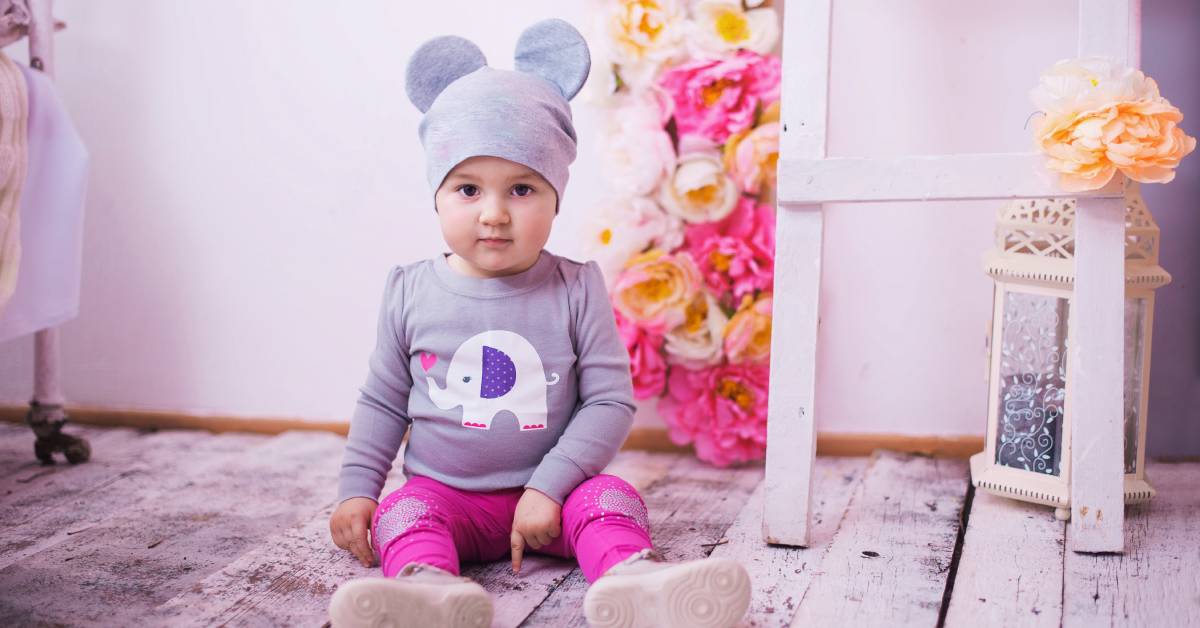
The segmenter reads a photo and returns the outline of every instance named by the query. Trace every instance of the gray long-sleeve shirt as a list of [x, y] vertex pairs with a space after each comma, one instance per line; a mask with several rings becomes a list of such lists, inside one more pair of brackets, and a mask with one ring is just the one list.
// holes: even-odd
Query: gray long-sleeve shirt
[[464, 490], [485, 491], [525, 486], [539, 491], [561, 503], [580, 482], [600, 472], [611, 461], [630, 429], [634, 410], [628, 355], [618, 332], [601, 272], [594, 262], [582, 264], [542, 251], [534, 266], [518, 274], [496, 278], [470, 278], [451, 269], [444, 256], [393, 269], [387, 278], [379, 318], [377, 344], [370, 358], [368, 376], [352, 418], [340, 476], [338, 501], [359, 496], [377, 499], [407, 430], [412, 429], [404, 460], [405, 474], [427, 476]]

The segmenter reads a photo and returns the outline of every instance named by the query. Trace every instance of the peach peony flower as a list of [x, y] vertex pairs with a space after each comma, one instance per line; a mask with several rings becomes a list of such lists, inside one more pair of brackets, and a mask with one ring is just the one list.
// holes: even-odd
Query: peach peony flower
[[779, 100], [781, 65], [779, 58], [744, 50], [727, 59], [703, 59], [683, 64], [666, 71], [659, 79], [659, 84], [674, 100], [674, 119], [680, 136], [698, 134], [718, 144], [723, 143], [732, 134], [749, 129], [754, 123], [757, 110]]
[[728, 319], [714, 298], [706, 292], [701, 291], [687, 308], [684, 322], [667, 333], [665, 347], [669, 361], [693, 368], [701, 368], [719, 363], [722, 358], [722, 349], [723, 335]]
[[1060, 181], [1064, 190], [1071, 192], [1098, 189], [1107, 184], [1118, 170], [1135, 181], [1167, 183], [1173, 179], [1180, 160], [1195, 149], [1196, 139], [1188, 136], [1176, 125], [1183, 118], [1178, 109], [1163, 101], [1137, 101], [1118, 104], [1072, 116], [1046, 117], [1036, 130], [1038, 147], [1048, 156], [1047, 167], [1061, 174]]
[[1047, 167], [1060, 174], [1060, 182], [1064, 190], [1072, 192], [1097, 189], [1107, 184], [1118, 170], [1133, 180], [1143, 182], [1170, 182], [1181, 159], [1195, 149], [1195, 139], [1186, 135], [1178, 125], [1183, 118], [1182, 113], [1161, 96], [1156, 83], [1139, 71], [1118, 66], [1104, 58], [1060, 61], [1044, 74], [1031, 94], [1033, 101], [1046, 115], [1035, 129], [1035, 143], [1047, 157]]
[[679, 57], [685, 50], [686, 8], [682, 0], [617, 0], [606, 4], [600, 15], [598, 25], [600, 56], [616, 64], [620, 80], [634, 88], [639, 88], [649, 84], [662, 65]]
[[708, 57], [727, 55], [743, 48], [761, 54], [771, 53], [779, 38], [778, 16], [772, 8], [744, 10], [741, 0], [698, 0], [692, 7], [693, 20], [688, 33], [688, 45], [695, 56]]
[[653, 199], [641, 197], [617, 200], [606, 204], [591, 213], [584, 230], [584, 252], [587, 257], [597, 261], [606, 279], [606, 283], [610, 289], [629, 259], [652, 246], [666, 250], [677, 248], [683, 240], [683, 225], [679, 219], [664, 212]]
[[664, 340], [662, 336], [648, 331], [622, 316], [619, 311], [615, 311], [618, 331], [630, 356], [631, 373], [635, 398], [644, 399], [659, 396], [665, 387], [667, 366], [663, 356], [662, 349]]
[[658, 409], [668, 426], [670, 438], [677, 444], [694, 443], [698, 458], [720, 467], [761, 459], [765, 456], [769, 366], [764, 364], [726, 364], [701, 370], [676, 367], [671, 369], [668, 379], [666, 394], [659, 402]]
[[780, 126], [779, 122], [770, 122], [761, 125], [748, 132], [731, 136], [725, 146], [724, 155], [724, 164], [742, 191], [750, 194], [759, 195], [765, 188], [775, 188], [779, 147]]
[[664, 94], [653, 89], [631, 94], [623, 94], [616, 99], [611, 110], [606, 113], [606, 127], [600, 135], [601, 151], [605, 175], [618, 194], [625, 196], [649, 196], [664, 178], [673, 172], [676, 160], [675, 150], [671, 138], [664, 128], [669, 120], [671, 103]]
[[661, 334], [686, 321], [686, 310], [700, 289], [701, 279], [693, 261], [686, 253], [668, 254], [658, 249], [653, 249], [630, 260], [625, 270], [617, 279], [612, 291], [613, 303], [617, 310], [628, 319], [651, 332]]
[[690, 223], [710, 222], [720, 220], [728, 216], [733, 210], [741, 197], [736, 184], [726, 173], [718, 155], [706, 152], [681, 155], [678, 166], [660, 188], [659, 200], [665, 210]]
[[761, 295], [756, 301], [748, 295], [743, 298], [743, 303], [724, 328], [724, 348], [725, 354], [731, 363], [754, 362], [762, 362], [769, 358], [771, 345], [772, 309], [772, 297], [769, 293]]

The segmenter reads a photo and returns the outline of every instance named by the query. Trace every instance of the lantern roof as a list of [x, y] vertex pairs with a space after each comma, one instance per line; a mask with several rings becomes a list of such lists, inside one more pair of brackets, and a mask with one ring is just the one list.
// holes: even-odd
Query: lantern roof
[[[1039, 198], [1035, 199], [1015, 199], [1004, 204], [998, 211], [995, 236], [995, 249], [988, 254], [986, 262], [987, 272], [995, 278], [1003, 277], [1065, 287], [1074, 283], [1074, 273], [1076, 200], [1069, 198]], [[1127, 284], [1153, 289], [1169, 283], [1171, 276], [1158, 265], [1160, 230], [1141, 195], [1139, 183], [1127, 180], [1125, 187], [1125, 261]]]
[[[1002, 257], [1026, 255], [1069, 260], [1074, 258], [1075, 242], [1074, 225], [1077, 202], [1074, 198], [1015, 199], [1002, 206], [998, 212], [996, 230], [996, 249]], [[1127, 180], [1125, 191], [1126, 210], [1125, 215], [1126, 236], [1125, 257], [1127, 264], [1143, 264], [1152, 265], [1158, 263], [1160, 230], [1141, 196], [1139, 183]]]

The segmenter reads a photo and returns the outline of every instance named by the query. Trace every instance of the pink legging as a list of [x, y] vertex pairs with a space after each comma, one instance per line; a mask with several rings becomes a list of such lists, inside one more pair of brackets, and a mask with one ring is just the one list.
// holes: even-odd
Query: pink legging
[[[372, 536], [385, 576], [392, 577], [411, 562], [429, 564], [455, 574], [460, 573], [460, 561], [479, 562], [498, 560], [510, 556], [510, 536], [516, 505], [525, 489], [518, 488], [489, 492], [473, 492], [453, 488], [429, 477], [413, 476], [404, 486], [388, 495], [377, 508], [372, 525]], [[586, 579], [592, 583], [614, 565], [637, 552], [651, 547], [647, 510], [636, 489], [620, 478], [609, 475], [598, 475], [583, 482], [566, 498], [562, 513], [562, 535], [535, 552], [567, 558], [576, 558]]]

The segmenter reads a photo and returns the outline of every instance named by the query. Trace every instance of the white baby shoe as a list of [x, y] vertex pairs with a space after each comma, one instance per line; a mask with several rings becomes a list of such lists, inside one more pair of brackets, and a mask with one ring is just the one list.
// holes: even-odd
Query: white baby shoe
[[652, 627], [691, 628], [730, 628], [741, 620], [749, 606], [751, 594], [749, 577], [745, 569], [735, 561], [723, 558], [711, 558], [678, 563], [660, 562], [652, 551], [644, 550], [615, 566], [590, 586], [585, 598], [584, 612], [589, 624], [596, 628], [648, 628]]
[[408, 565], [394, 578], [372, 577], [348, 581], [339, 586], [332, 597], [329, 610], [332, 628], [366, 628], [384, 625], [396, 628], [487, 628], [491, 626], [493, 610], [489, 595], [479, 584], [467, 578], [456, 576], [436, 567], [414, 563]]

